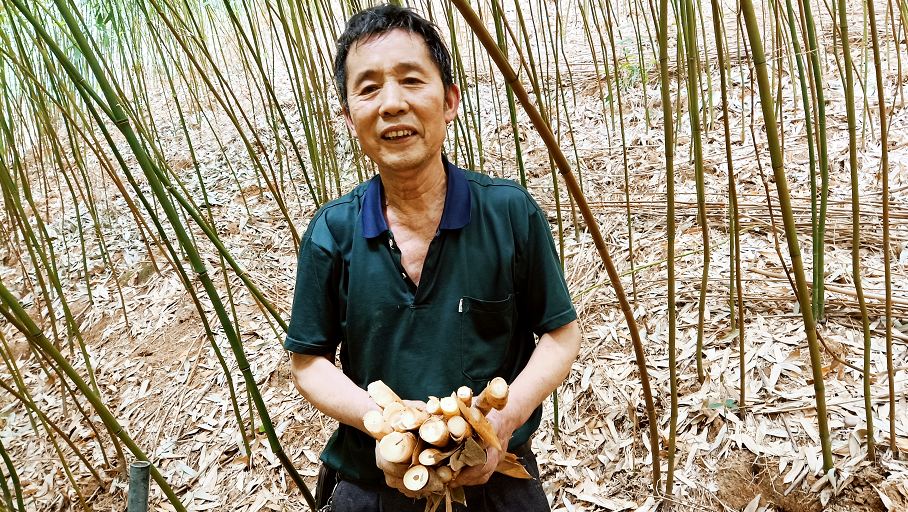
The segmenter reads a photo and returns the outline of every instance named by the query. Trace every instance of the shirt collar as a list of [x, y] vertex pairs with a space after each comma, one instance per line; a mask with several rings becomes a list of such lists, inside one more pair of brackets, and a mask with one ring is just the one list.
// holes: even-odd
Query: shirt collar
[[[447, 184], [445, 204], [437, 234], [443, 229], [460, 229], [464, 227], [470, 222], [472, 206], [470, 185], [463, 171], [449, 162], [446, 157], [441, 155], [447, 176]], [[364, 238], [374, 238], [389, 230], [386, 220], [383, 215], [381, 197], [383, 187], [380, 175], [372, 179], [363, 197], [362, 216], [362, 226]]]

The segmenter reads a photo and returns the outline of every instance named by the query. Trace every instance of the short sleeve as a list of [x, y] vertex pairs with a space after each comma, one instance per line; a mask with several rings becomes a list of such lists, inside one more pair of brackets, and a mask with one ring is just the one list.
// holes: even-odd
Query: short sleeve
[[544, 213], [531, 197], [527, 194], [526, 229], [526, 237], [522, 240], [518, 239], [517, 262], [517, 280], [518, 292], [522, 292], [521, 306], [525, 323], [539, 336], [570, 323], [577, 318], [565, 280], [554, 242], [551, 229]]
[[341, 329], [338, 311], [339, 307], [339, 278], [342, 265], [342, 258], [328, 228], [323, 211], [312, 220], [301, 243], [298, 258], [297, 274], [290, 322], [284, 345], [286, 350], [296, 353], [310, 355], [333, 355], [341, 339]]

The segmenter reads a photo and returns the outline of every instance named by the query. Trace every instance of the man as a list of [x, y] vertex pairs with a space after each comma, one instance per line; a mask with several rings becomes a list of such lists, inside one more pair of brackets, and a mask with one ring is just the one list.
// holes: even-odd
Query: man
[[[380, 175], [318, 210], [301, 244], [293, 311], [285, 346], [291, 353], [292, 372], [297, 389], [317, 408], [341, 423], [321, 455], [322, 461], [342, 475], [333, 495], [332, 510], [424, 510], [425, 502], [403, 496], [399, 470], [379, 457], [374, 440], [364, 430], [362, 418], [367, 411], [379, 409], [364, 389], [370, 382], [381, 379], [403, 398], [421, 401], [431, 395], [446, 396], [463, 384], [480, 393], [488, 381], [500, 375], [510, 383], [509, 403], [501, 412], [492, 410], [488, 417], [500, 438], [503, 451], [487, 448], [488, 463], [463, 470], [454, 483], [464, 487], [469, 510], [549, 510], [529, 441], [541, 418], [541, 403], [562, 383], [579, 351], [580, 333], [546, 217], [522, 186], [454, 167], [442, 154], [447, 124], [455, 119], [461, 91], [453, 82], [450, 56], [435, 27], [409, 9], [385, 4], [353, 15], [338, 42], [335, 72], [348, 127]], [[494, 472], [506, 449], [517, 455], [536, 480], [520, 480]], [[334, 355], [339, 343], [343, 372], [334, 365]]]

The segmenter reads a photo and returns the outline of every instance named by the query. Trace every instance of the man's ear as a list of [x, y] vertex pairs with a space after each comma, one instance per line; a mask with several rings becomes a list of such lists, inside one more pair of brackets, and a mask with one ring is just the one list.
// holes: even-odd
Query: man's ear
[[457, 84], [452, 84], [445, 92], [445, 120], [447, 124], [456, 119], [457, 113], [461, 99], [461, 93]]
[[344, 109], [344, 116], [347, 126], [350, 131], [353, 138], [358, 138], [354, 124], [349, 111], [349, 107], [345, 105]]

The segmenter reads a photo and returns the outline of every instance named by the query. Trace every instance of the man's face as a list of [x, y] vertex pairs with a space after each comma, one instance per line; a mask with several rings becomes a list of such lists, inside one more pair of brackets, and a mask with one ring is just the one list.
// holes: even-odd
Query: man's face
[[381, 172], [403, 172], [421, 170], [439, 156], [446, 136], [446, 124], [455, 118], [460, 99], [460, 91], [455, 84], [446, 92], [438, 69], [429, 54], [428, 48], [421, 36], [398, 29], [376, 37], [359, 41], [352, 46], [346, 60], [348, 103], [345, 120], [354, 137], [358, 138], [364, 153], [374, 161]]

